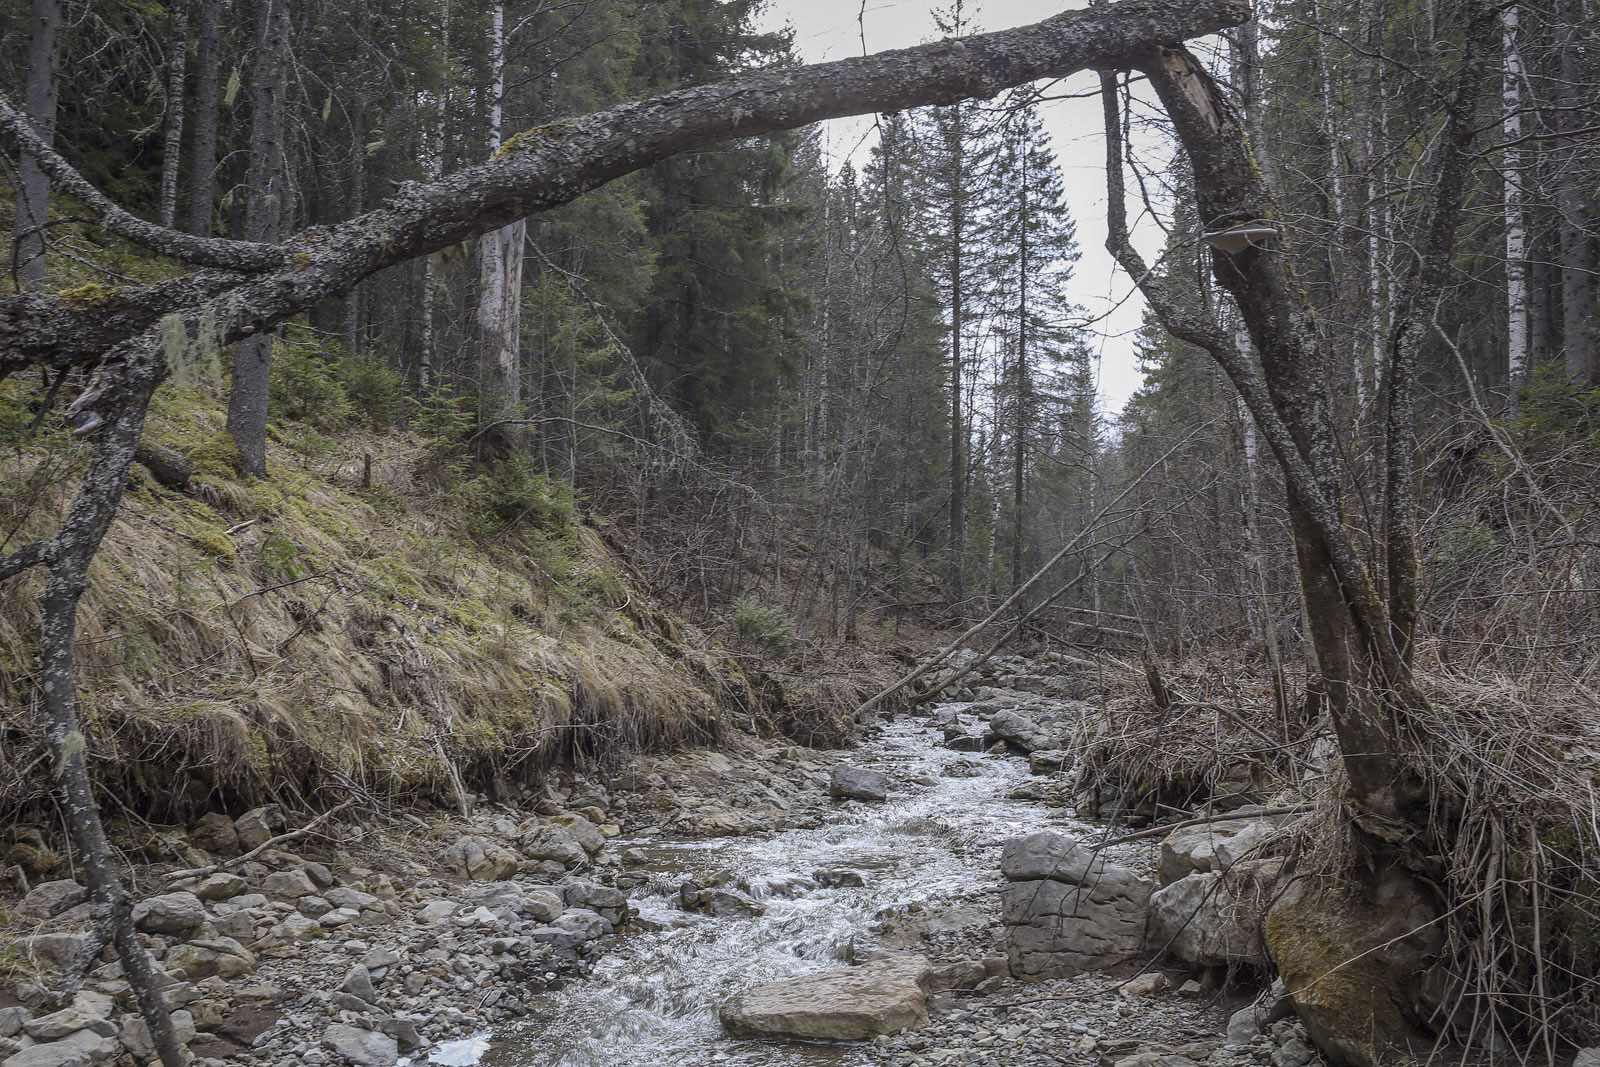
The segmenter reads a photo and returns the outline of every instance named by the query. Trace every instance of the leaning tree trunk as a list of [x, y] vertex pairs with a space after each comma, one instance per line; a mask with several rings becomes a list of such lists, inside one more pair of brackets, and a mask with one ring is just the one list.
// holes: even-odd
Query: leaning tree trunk
[[[1406, 757], [1409, 718], [1424, 705], [1410, 673], [1420, 573], [1415, 544], [1412, 423], [1418, 347], [1440, 297], [1462, 205], [1473, 144], [1473, 107], [1483, 80], [1494, 15], [1485, 2], [1470, 3], [1466, 48], [1431, 170], [1435, 181], [1416, 255], [1386, 341], [1379, 399], [1384, 453], [1382, 583], [1370, 572], [1341, 505], [1341, 491], [1349, 475], [1334, 437], [1326, 358], [1306, 297], [1291, 272], [1283, 249], [1250, 242], [1234, 251], [1212, 248], [1212, 273], [1233, 296], [1261, 361], [1258, 368], [1213, 318], [1189, 310], [1150, 272], [1130, 242], [1123, 205], [1120, 126], [1113, 79], [1104, 83], [1110, 213], [1108, 247], [1141, 288], [1172, 333], [1211, 352], [1237, 387], [1285, 475], [1288, 511], [1306, 610], [1331, 720], [1343, 754], [1358, 839], [1375, 862], [1412, 860], [1404, 845], [1430, 826], [1428, 790]], [[1208, 233], [1276, 216], [1240, 121], [1198, 61], [1182, 47], [1149, 51], [1135, 65], [1153, 85], [1192, 164], [1199, 219]]]
[[[61, 0], [32, 0], [24, 105], [25, 113], [37, 132], [48, 142], [52, 137], [56, 119], [57, 83], [63, 15]], [[16, 200], [15, 243], [12, 262], [20, 289], [40, 288], [45, 278], [45, 231], [51, 182], [38, 160], [25, 153], [21, 161]]]

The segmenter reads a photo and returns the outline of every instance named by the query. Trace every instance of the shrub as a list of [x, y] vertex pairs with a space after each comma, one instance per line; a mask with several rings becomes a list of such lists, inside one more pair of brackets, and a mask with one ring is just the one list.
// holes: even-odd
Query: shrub
[[741, 640], [775, 657], [786, 656], [794, 647], [796, 635], [795, 623], [782, 608], [765, 604], [752, 597], [743, 597], [735, 605], [731, 620], [733, 627]]

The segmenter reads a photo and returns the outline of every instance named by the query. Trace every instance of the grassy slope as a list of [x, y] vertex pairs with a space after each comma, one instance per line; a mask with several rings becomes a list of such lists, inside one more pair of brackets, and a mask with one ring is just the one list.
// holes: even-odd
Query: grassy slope
[[[811, 692], [744, 668], [695, 629], [656, 607], [600, 529], [538, 483], [520, 486], [508, 516], [505, 488], [431, 455], [419, 441], [403, 434], [323, 436], [301, 423], [274, 426], [267, 480], [251, 483], [234, 476], [221, 400], [210, 391], [165, 389], [159, 394], [146, 439], [188, 455], [200, 471], [186, 494], [165, 489], [136, 465], [127, 501], [94, 567], [81, 616], [82, 689], [97, 767], [114, 795], [158, 819], [209, 807], [361, 790], [387, 797], [450, 800], [456, 772], [474, 789], [505, 792], [554, 759], [609, 756], [647, 746], [713, 740], [724, 723], [812, 728], [847, 702], [849, 693]], [[30, 712], [38, 575], [0, 589], [0, 785], [0, 812], [43, 795], [48, 786], [37, 724]], [[0, 527], [22, 539], [47, 533], [81, 467], [85, 447], [49, 430], [0, 456]], [[0, 410], [14, 430], [30, 418], [22, 403], [39, 390], [13, 381], [0, 387]], [[362, 455], [373, 456], [372, 486], [361, 489]]]

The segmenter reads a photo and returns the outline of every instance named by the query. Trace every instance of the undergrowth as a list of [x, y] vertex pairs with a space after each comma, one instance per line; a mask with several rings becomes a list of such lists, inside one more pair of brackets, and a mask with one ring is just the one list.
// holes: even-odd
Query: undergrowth
[[[299, 806], [354, 793], [382, 800], [450, 800], [453, 766], [473, 789], [501, 796], [533, 783], [551, 761], [601, 761], [646, 747], [715, 741], [728, 713], [773, 729], [835, 739], [839, 731], [827, 684], [801, 678], [787, 687], [721, 650], [698, 630], [661, 610], [571, 494], [521, 458], [485, 466], [444, 442], [395, 429], [394, 384], [334, 349], [293, 334], [276, 359], [268, 479], [241, 479], [218, 387], [163, 388], [153, 404], [145, 440], [188, 457], [196, 472], [180, 493], [135, 464], [124, 504], [92, 568], [80, 615], [80, 692], [94, 769], [112, 801], [159, 821], [273, 800]], [[13, 379], [0, 384], [0, 536], [10, 547], [51, 533], [79, 476], [88, 450], [37, 409], [48, 383]], [[0, 816], [44, 803], [51, 786], [37, 719], [34, 664], [42, 573], [0, 584]], [[453, 426], [463, 405], [445, 396], [417, 421]]]

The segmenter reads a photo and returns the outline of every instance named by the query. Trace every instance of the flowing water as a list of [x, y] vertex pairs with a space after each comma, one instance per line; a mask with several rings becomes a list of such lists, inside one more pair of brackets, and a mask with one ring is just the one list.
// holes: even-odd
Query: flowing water
[[[896, 787], [886, 804], [841, 803], [819, 828], [784, 830], [765, 835], [688, 840], [629, 840], [650, 855], [651, 884], [633, 892], [635, 910], [663, 928], [622, 934], [589, 979], [544, 996], [531, 1019], [505, 1031], [437, 1052], [435, 1062], [479, 1063], [486, 1067], [657, 1067], [708, 1063], [781, 1067], [844, 1066], [866, 1062], [860, 1046], [739, 1041], [725, 1036], [715, 1014], [722, 1000], [753, 983], [845, 966], [851, 942], [887, 917], [931, 911], [997, 879], [998, 845], [1007, 837], [1066, 821], [1059, 811], [1005, 796], [1028, 773], [1021, 761], [950, 751], [922, 719], [888, 724], [849, 759], [889, 774]], [[723, 918], [678, 910], [676, 888], [685, 876], [729, 869], [766, 905], [765, 915]], [[813, 872], [843, 869], [861, 872], [863, 887], [818, 888]]]

